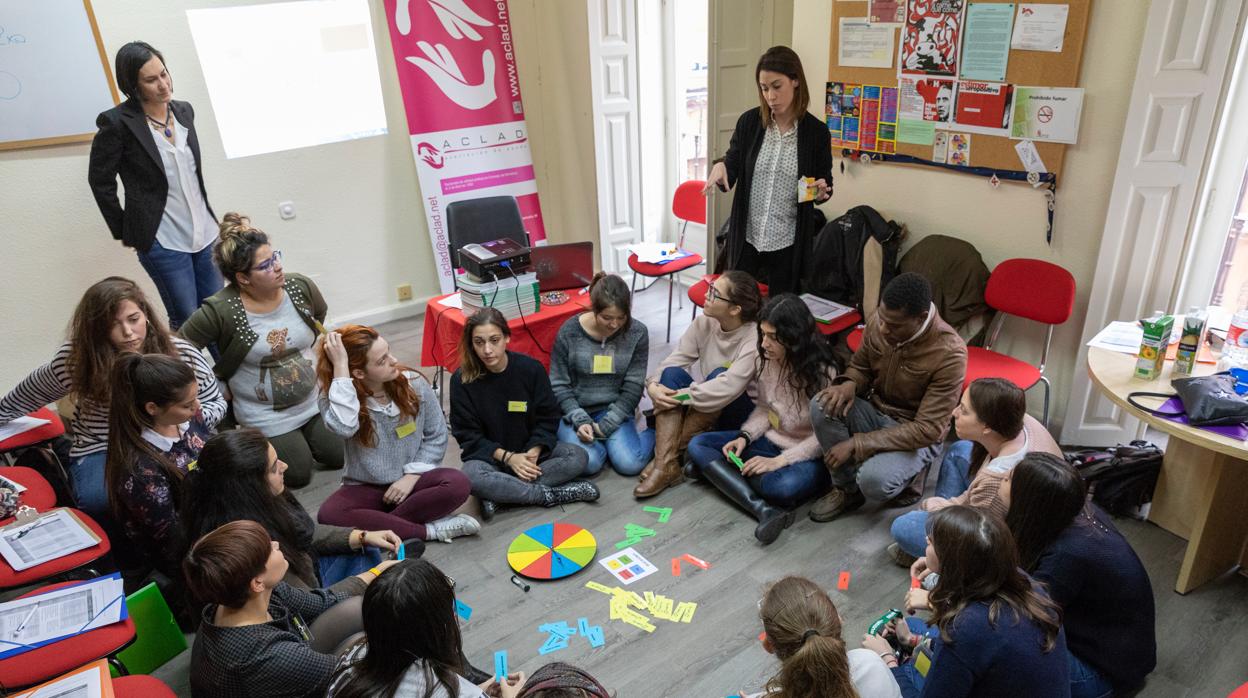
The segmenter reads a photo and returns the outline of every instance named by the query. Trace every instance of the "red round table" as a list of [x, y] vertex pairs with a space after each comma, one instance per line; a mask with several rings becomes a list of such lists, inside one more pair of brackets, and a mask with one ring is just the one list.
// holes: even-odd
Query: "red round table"
[[[549, 370], [550, 354], [557, 333], [567, 319], [589, 308], [588, 295], [577, 296], [574, 290], [569, 292], [570, 301], [554, 306], [543, 303], [539, 311], [508, 322], [511, 332], [509, 350], [526, 354], [537, 359]], [[422, 335], [421, 366], [439, 366], [452, 372], [459, 367], [458, 345], [467, 320], [460, 308], [444, 306], [441, 302], [452, 293], [431, 299], [427, 304]]]

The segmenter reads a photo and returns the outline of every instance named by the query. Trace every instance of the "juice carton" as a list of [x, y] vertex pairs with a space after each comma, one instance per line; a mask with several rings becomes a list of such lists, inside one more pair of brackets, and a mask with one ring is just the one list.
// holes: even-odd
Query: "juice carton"
[[1207, 311], [1197, 308], [1191, 308], [1184, 317], [1182, 333], [1179, 340], [1174, 367], [1172, 372], [1174, 376], [1186, 376], [1191, 374], [1195, 366], [1198, 353], [1204, 341], [1207, 322]]
[[1151, 317], [1140, 321], [1143, 331], [1143, 336], [1134, 373], [1135, 377], [1150, 380], [1159, 377], [1165, 358], [1174, 321], [1174, 316], [1158, 312]]

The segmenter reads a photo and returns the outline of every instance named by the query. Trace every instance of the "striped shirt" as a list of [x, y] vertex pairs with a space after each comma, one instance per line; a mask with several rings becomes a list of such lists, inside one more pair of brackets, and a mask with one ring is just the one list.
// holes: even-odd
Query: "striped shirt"
[[[35, 370], [0, 401], [0, 426], [58, 400], [73, 392], [72, 377], [67, 364], [72, 345], [66, 341], [57, 351], [51, 361]], [[70, 455], [74, 458], [107, 451], [108, 442], [109, 405], [83, 399], [78, 405], [71, 427], [72, 445]], [[227, 405], [212, 371], [202, 353], [189, 342], [173, 336], [172, 340], [180, 358], [194, 371], [203, 418], [209, 428], [214, 427], [225, 414]]]

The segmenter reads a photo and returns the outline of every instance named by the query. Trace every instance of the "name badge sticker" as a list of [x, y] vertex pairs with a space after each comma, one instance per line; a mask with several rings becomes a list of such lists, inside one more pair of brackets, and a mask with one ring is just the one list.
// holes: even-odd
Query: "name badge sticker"
[[608, 374], [613, 373], [613, 355], [598, 354], [593, 356], [592, 374]]
[[527, 402], [523, 401], [509, 401], [507, 407], [508, 411], [522, 413], [527, 412]]
[[396, 435], [401, 439], [405, 438], [416, 432], [416, 425], [414, 421], [409, 421], [396, 427]]

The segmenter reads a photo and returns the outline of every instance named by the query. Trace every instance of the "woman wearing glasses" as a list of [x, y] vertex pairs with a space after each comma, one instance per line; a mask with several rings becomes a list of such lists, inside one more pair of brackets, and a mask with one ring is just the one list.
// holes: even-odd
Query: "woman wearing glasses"
[[200, 347], [215, 343], [221, 354], [213, 369], [232, 394], [233, 415], [238, 424], [260, 430], [287, 464], [286, 485], [297, 488], [308, 484], [316, 464], [337, 470], [344, 465], [344, 442], [326, 427], [318, 410], [314, 348], [328, 308], [316, 284], [302, 275], [283, 273], [281, 252], [273, 249], [266, 234], [251, 225], [248, 217], [228, 212], [221, 223], [219, 239], [213, 251], [214, 261], [228, 285], [205, 301], [181, 328], [180, 335]]
[[757, 318], [763, 300], [755, 278], [742, 271], [729, 271], [717, 278], [709, 288], [703, 312], [682, 335], [675, 350], [658, 365], [658, 375], [647, 379], [646, 387], [654, 406], [655, 434], [654, 460], [641, 472], [641, 483], [634, 489], [634, 497], [651, 497], [683, 481], [680, 453], [694, 436], [705, 431], [737, 431], [751, 413], [754, 404], [745, 391], [753, 378], [757, 354]]

